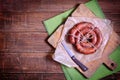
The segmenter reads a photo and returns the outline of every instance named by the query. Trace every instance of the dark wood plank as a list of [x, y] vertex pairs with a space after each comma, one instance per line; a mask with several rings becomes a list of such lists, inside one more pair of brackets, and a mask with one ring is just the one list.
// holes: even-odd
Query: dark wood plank
[[61, 70], [61, 66], [57, 66], [61, 64], [56, 62], [52, 59], [52, 54], [54, 53], [51, 53], [47, 55], [46, 58], [46, 62], [47, 66], [46, 64], [47, 72], [57, 73], [55, 72], [59, 73], [63, 73]]
[[0, 56], [0, 70], [1, 70], [0, 72], [5, 73], [63, 73], [61, 69], [60, 64], [57, 64], [59, 63], [53, 61], [51, 58], [51, 53], [1, 53]]
[[4, 51], [2, 50], [5, 49], [6, 42], [5, 38], [6, 40], [5, 36], [5, 33], [4, 32], [0, 32], [0, 52]]
[[[75, 6], [79, 3], [84, 3], [90, 0], [42, 0], [0, 0], [0, 53], [1, 51], [0, 58], [0, 72], [1, 72], [0, 76], [0, 80], [34, 80], [32, 79], [39, 80], [65, 80], [65, 78], [60, 66], [59, 63], [56, 62], [52, 60], [51, 55], [53, 54], [54, 50], [46, 41], [48, 35], [44, 26], [42, 22], [43, 21], [69, 9]], [[120, 27], [119, 29], [120, 23], [120, 1], [118, 0], [98, 0], [99, 3], [102, 9], [106, 16], [106, 18], [110, 19], [113, 23], [114, 27], [113, 28], [120, 36]], [[111, 77], [107, 79], [111, 79], [113, 77]], [[119, 76], [119, 75], [120, 74], [116, 75]]]
[[14, 55], [2, 53], [0, 55], [0, 72], [2, 73], [6, 73], [4, 72], [8, 73], [17, 72], [21, 72], [21, 70], [22, 70], [20, 66], [21, 66], [17, 58], [18, 58], [18, 54], [14, 54]]
[[117, 33], [120, 37], [120, 32], [118, 32]]
[[[4, 0], [2, 1], [3, 5], [2, 4], [3, 8], [4, 9], [0, 9], [3, 11], [7, 10], [5, 11], [16, 12], [34, 12], [49, 11], [55, 11], [59, 12], [59, 11], [61, 12], [71, 8], [75, 5], [79, 3], [84, 3], [90, 0], [74, 0], [76, 1], [72, 0], [68, 0], [70, 1], [65, 0], [61, 1], [62, 0], [34, 0], [36, 1], [28, 0], [19, 0], [21, 1], [17, 0], [13, 0], [7, 1], [9, 0]], [[118, 13], [119, 13], [120, 9], [118, 8], [115, 7], [119, 7], [120, 5], [116, 5], [120, 3], [118, 0], [109, 0], [111, 1], [107, 0], [100, 0], [99, 3], [103, 10], [105, 12]], [[20, 4], [17, 4], [18, 3]], [[114, 12], [113, 11], [114, 9]]]
[[[26, 60], [27, 57], [29, 62], [29, 59], [31, 62], [30, 61], [29, 63], [30, 65], [26, 65], [26, 63], [24, 64], [28, 67], [28, 70], [27, 71], [25, 70], [22, 71], [24, 72], [28, 72], [26, 73], [30, 72], [37, 73], [35, 72], [44, 73], [64, 73], [62, 71], [59, 63], [53, 61], [53, 59], [51, 59], [51, 55], [54, 53], [29, 53], [31, 54], [27, 53], [25, 53], [20, 56], [23, 60], [24, 61], [28, 62]], [[32, 61], [33, 63], [37, 63], [35, 64], [37, 65], [31, 66], [32, 62], [31, 64]], [[31, 59], [39, 59], [35, 62]], [[33, 67], [34, 68], [29, 68], [29, 67]], [[43, 71], [44, 70], [46, 71]]]
[[21, 74], [23, 73], [17, 74], [12, 74], [4, 73], [6, 74], [1, 74], [0, 76], [0, 80], [66, 80], [63, 73], [43, 73], [45, 74], [39, 73], [33, 73]]
[[113, 28], [115, 32], [120, 33], [120, 21], [116, 21], [112, 22], [113, 24]]
[[58, 14], [58, 12], [48, 12], [50, 13], [42, 12], [37, 13], [33, 12], [24, 13], [16, 12], [12, 12], [10, 13], [5, 13], [3, 18], [4, 22], [5, 30], [7, 32], [11, 32], [26, 31], [24, 32], [28, 31], [26, 32], [31, 31], [47, 32], [46, 31], [46, 30], [42, 22], [43, 21], [46, 19], [51, 18], [49, 17], [53, 17], [53, 16]]
[[120, 13], [118, 14], [105, 13], [106, 17], [111, 20], [115, 22], [118, 21], [119, 21], [120, 17]]
[[77, 3], [85, 3], [87, 1], [89, 0], [76, 0], [78, 1], [70, 0], [71, 1], [63, 0], [64, 1], [58, 0], [33, 0], [35, 1], [31, 0], [19, 0], [21, 1], [17, 0], [13, 0], [7, 1], [9, 0], [4, 0], [2, 1], [3, 5], [2, 5], [4, 9], [3, 8], [4, 12], [6, 9], [6, 11], [15, 12], [33, 12], [48, 11], [64, 11], [71, 8]]
[[47, 44], [46, 40], [48, 36], [48, 34], [47, 33], [33, 32], [19, 32], [15, 33], [6, 33], [6, 48], [3, 50], [6, 52], [18, 53], [22, 52], [20, 53], [25, 52], [38, 52], [36, 53], [41, 52], [51, 52], [52, 51], [53, 53], [53, 48], [48, 45], [50, 44]]
[[120, 4], [119, 0], [100, 0], [98, 1], [102, 9], [106, 14], [106, 12], [109, 13], [120, 13], [120, 8], [119, 10], [120, 5], [117, 4]]

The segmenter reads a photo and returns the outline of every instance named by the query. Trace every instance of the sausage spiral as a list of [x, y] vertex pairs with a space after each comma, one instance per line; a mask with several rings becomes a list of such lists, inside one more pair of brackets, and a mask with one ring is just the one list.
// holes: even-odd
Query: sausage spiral
[[92, 23], [88, 22], [81, 22], [77, 24], [78, 25], [72, 26], [74, 27], [70, 29], [68, 33], [68, 37], [67, 37], [69, 42], [74, 45], [75, 45], [76, 49], [81, 53], [86, 54], [91, 54], [95, 52], [100, 46], [102, 43], [102, 35], [100, 30], [98, 29], [100, 28], [95, 27]]

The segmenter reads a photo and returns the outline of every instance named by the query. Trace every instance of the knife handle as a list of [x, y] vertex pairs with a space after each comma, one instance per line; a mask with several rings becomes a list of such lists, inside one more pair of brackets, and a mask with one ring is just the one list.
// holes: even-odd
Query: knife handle
[[87, 71], [89, 69], [79, 61], [77, 60], [75, 56], [73, 56], [71, 57], [74, 62], [83, 70], [81, 71]]

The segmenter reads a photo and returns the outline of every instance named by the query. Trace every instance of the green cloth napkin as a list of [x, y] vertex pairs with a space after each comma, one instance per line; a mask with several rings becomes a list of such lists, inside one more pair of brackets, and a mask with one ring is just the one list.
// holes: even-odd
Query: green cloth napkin
[[[63, 71], [67, 80], [97, 80], [101, 78], [116, 72], [119, 71], [120, 71], [120, 59], [119, 57], [120, 53], [119, 55], [120, 51], [120, 46], [113, 52], [114, 53], [110, 55], [110, 58], [118, 64], [117, 68], [113, 71], [111, 71], [103, 65], [100, 66], [91, 78], [87, 79], [79, 72], [75, 69], [73, 68], [69, 68], [63, 65], [62, 66]], [[76, 8], [73, 8], [69, 10], [64, 12], [65, 13], [61, 13], [61, 14], [47, 20], [43, 22], [46, 28], [46, 31], [47, 29], [49, 35], [50, 35], [56, 30], [58, 26], [64, 22], [67, 18], [74, 10]], [[92, 0], [84, 4], [96, 15], [96, 16], [101, 18], [105, 18], [105, 17], [100, 7], [97, 2], [97, 0]]]

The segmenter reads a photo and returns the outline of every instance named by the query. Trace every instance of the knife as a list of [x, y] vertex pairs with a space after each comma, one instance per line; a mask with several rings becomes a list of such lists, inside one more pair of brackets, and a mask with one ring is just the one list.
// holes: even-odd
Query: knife
[[87, 71], [88, 69], [85, 65], [80, 62], [75, 56], [74, 53], [72, 53], [66, 45], [64, 41], [61, 42], [61, 43], [64, 48], [73, 61], [80, 67], [82, 71]]

